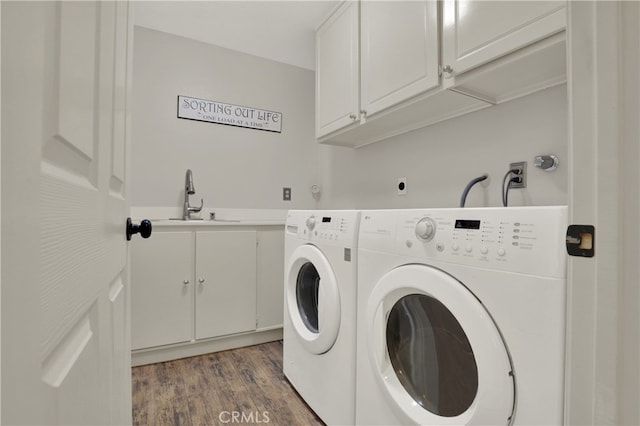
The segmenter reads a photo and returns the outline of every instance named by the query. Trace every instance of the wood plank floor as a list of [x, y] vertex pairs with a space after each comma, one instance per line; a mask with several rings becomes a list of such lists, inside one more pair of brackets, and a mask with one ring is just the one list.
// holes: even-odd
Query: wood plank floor
[[219, 425], [242, 424], [297, 425], [324, 425], [287, 381], [282, 371], [282, 340], [259, 345], [213, 353], [195, 357], [136, 367], [132, 368], [133, 406], [133, 425]]

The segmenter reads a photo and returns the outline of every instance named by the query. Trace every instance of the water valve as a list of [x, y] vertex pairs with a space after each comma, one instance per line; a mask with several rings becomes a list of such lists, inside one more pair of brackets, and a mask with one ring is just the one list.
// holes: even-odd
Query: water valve
[[534, 165], [540, 168], [545, 171], [550, 172], [556, 170], [558, 166], [558, 158], [554, 155], [541, 155], [535, 157], [534, 161]]

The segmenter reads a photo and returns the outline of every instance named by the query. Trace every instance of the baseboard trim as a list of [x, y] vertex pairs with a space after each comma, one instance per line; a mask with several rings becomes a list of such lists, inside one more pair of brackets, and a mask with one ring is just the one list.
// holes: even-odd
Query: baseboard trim
[[132, 366], [137, 366], [167, 361], [231, 349], [259, 344], [282, 339], [283, 332], [281, 327], [275, 327], [252, 332], [203, 340], [139, 350], [133, 351], [131, 356]]

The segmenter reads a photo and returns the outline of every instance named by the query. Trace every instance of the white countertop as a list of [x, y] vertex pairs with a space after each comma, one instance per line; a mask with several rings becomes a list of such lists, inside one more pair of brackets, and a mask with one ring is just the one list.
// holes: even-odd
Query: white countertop
[[[174, 207], [131, 207], [131, 215], [136, 223], [143, 219], [150, 219], [154, 227], [209, 227], [213, 226], [217, 227], [242, 226], [284, 226], [288, 210], [262, 209], [241, 209], [219, 208], [205, 208], [201, 213], [194, 213], [190, 216], [194, 219], [185, 221], [179, 218], [183, 215], [181, 209]], [[210, 220], [210, 212], [215, 212], [216, 220]]]
[[150, 219], [153, 226], [160, 227], [209, 227], [213, 226], [217, 227], [234, 226], [284, 226], [285, 222], [284, 220], [219, 220], [179, 220], [157, 219]]

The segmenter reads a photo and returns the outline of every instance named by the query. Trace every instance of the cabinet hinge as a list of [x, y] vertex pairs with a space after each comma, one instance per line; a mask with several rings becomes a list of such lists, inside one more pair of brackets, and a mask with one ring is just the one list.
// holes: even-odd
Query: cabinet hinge
[[581, 257], [594, 257], [595, 253], [595, 227], [592, 225], [571, 225], [567, 227], [566, 238], [566, 248], [569, 255]]

